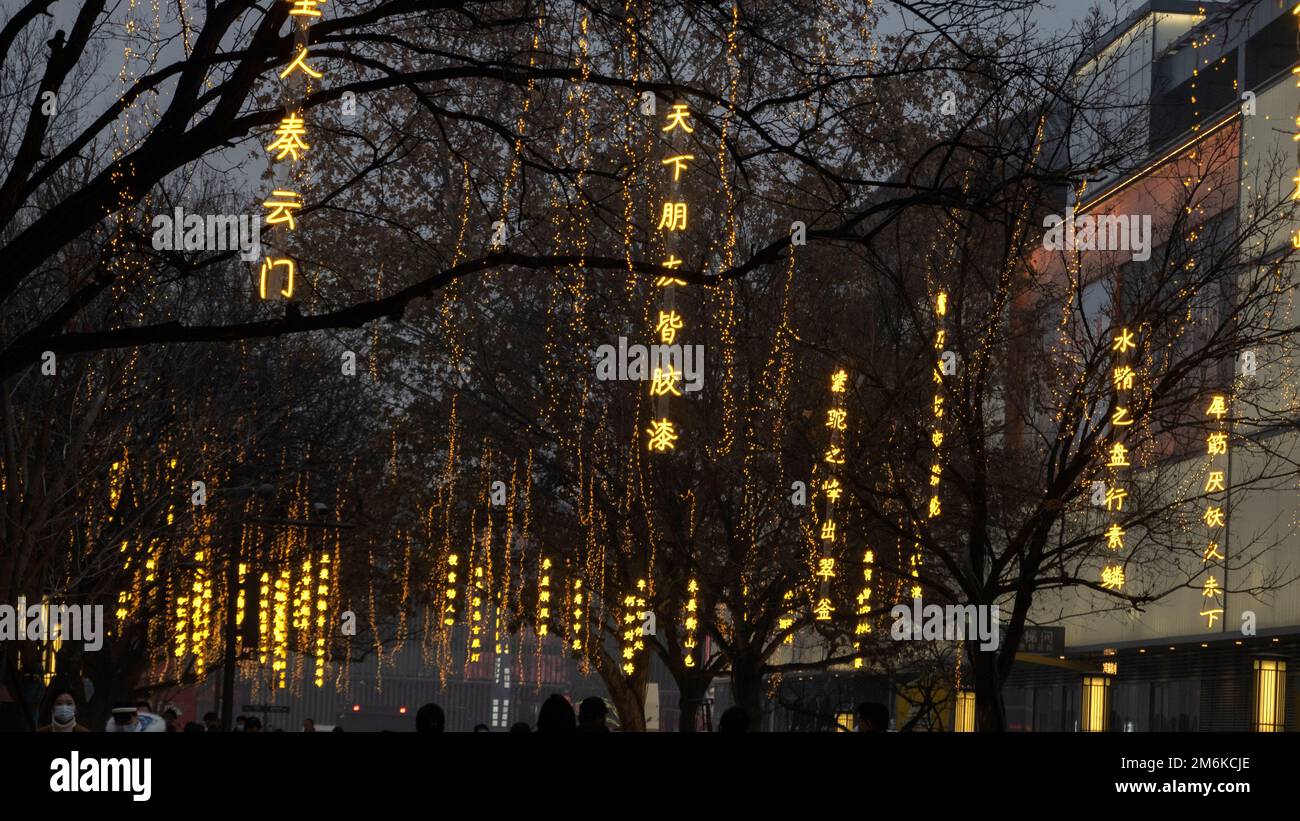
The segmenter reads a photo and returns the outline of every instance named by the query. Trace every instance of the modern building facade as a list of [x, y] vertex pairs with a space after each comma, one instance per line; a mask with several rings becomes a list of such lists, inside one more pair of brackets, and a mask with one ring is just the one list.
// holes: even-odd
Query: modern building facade
[[[1010, 729], [1032, 731], [1297, 731], [1300, 689], [1300, 587], [1289, 583], [1300, 564], [1300, 493], [1293, 478], [1268, 485], [1253, 480], [1264, 472], [1251, 452], [1267, 451], [1288, 462], [1299, 456], [1296, 424], [1254, 424], [1242, 414], [1229, 414], [1230, 440], [1250, 440], [1255, 449], [1232, 449], [1235, 458], [1226, 458], [1228, 516], [1214, 539], [1224, 555], [1252, 557], [1247, 563], [1227, 562], [1216, 580], [1212, 571], [1140, 611], [1114, 610], [1093, 597], [1045, 598], [1030, 617], [1065, 627], [1065, 649], [1054, 665], [1018, 663], [1005, 691]], [[1213, 174], [1215, 194], [1205, 199], [1199, 225], [1246, 226], [1266, 211], [1278, 212], [1297, 190], [1296, 137], [1300, 96], [1297, 81], [1299, 16], [1290, 0], [1208, 3], [1151, 1], [1136, 12], [1097, 48], [1096, 58], [1081, 69], [1078, 80], [1117, 89], [1123, 104], [1070, 136], [1077, 144], [1127, 126], [1141, 132], [1146, 151], [1125, 168], [1104, 170], [1071, 205], [1080, 213], [1157, 213], [1154, 243], [1162, 243], [1159, 209], [1182, 180]], [[1277, 350], [1246, 351], [1250, 361], [1224, 362], [1223, 385], [1256, 373], [1273, 386], [1266, 401], [1294, 421], [1297, 407], [1294, 365]], [[1240, 253], [1264, 261], [1285, 248], [1300, 223], [1290, 222], [1256, 236]], [[1294, 328], [1296, 312], [1278, 322]]]

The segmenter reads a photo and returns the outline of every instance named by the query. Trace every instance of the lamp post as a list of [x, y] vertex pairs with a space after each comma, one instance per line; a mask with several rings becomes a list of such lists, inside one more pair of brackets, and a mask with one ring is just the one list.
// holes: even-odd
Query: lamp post
[[1109, 723], [1109, 711], [1111, 676], [1101, 672], [1085, 674], [1082, 678], [1082, 691], [1080, 725], [1079, 729], [1083, 732], [1107, 732]]
[[1266, 655], [1252, 659], [1254, 696], [1253, 703], [1252, 730], [1256, 732], [1282, 732], [1285, 728], [1285, 708], [1287, 663], [1285, 657]]
[[953, 732], [976, 732], [975, 715], [976, 696], [973, 690], [960, 690], [956, 693], [956, 697]]

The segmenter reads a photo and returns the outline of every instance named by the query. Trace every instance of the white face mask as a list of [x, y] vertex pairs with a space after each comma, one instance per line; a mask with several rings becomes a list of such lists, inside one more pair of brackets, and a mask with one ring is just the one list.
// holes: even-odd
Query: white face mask
[[75, 719], [76, 711], [75, 705], [55, 705], [53, 709], [53, 718], [61, 723], [68, 723]]

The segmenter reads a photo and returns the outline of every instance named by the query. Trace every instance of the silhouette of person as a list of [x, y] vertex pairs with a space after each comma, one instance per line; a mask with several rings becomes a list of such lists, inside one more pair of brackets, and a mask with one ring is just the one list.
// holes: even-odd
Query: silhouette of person
[[596, 696], [592, 696], [585, 699], [580, 703], [578, 713], [578, 732], [609, 732], [606, 720], [608, 709], [604, 700]]
[[572, 733], [576, 731], [576, 720], [573, 707], [565, 697], [559, 694], [552, 694], [542, 705], [539, 711], [537, 721], [537, 733]]
[[728, 708], [719, 719], [718, 732], [747, 732], [749, 728], [748, 715], [742, 707], [737, 705]]
[[438, 733], [445, 732], [445, 714], [441, 707], [433, 703], [428, 703], [419, 708], [416, 717], [416, 733]]

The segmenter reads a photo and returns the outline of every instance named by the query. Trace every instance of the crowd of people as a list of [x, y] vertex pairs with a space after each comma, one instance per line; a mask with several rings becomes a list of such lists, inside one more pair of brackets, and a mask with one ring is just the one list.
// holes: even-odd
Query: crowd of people
[[[603, 698], [593, 696], [583, 699], [576, 710], [567, 697], [557, 693], [548, 697], [539, 709], [535, 727], [521, 720], [510, 727], [511, 733], [574, 733], [609, 732], [608, 720], [609, 710]], [[201, 723], [192, 721], [181, 724], [179, 712], [169, 705], [158, 715], [147, 701], [115, 703], [104, 732], [221, 732], [222, 725], [217, 712], [206, 712]], [[89, 732], [90, 728], [78, 722], [78, 708], [73, 694], [64, 688], [53, 693], [49, 723], [39, 727], [37, 732]], [[856, 709], [858, 732], [888, 732], [890, 718], [886, 705], [876, 702], [865, 702]], [[437, 704], [427, 703], [416, 712], [415, 731], [421, 733], [446, 732], [445, 712]], [[721, 714], [717, 728], [718, 732], [745, 732], [750, 730], [749, 716], [743, 708], [733, 705]], [[237, 732], [263, 732], [263, 723], [257, 716], [238, 715], [232, 728]], [[309, 717], [303, 720], [302, 732], [316, 732], [315, 722]], [[490, 732], [487, 724], [477, 724], [473, 732]], [[333, 732], [342, 732], [343, 728], [335, 726]]]

